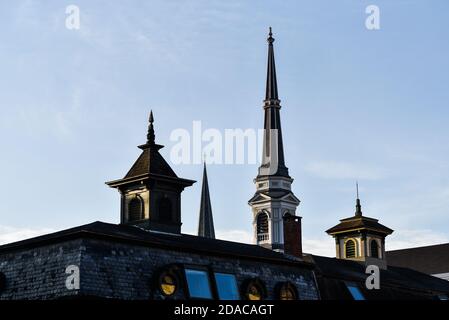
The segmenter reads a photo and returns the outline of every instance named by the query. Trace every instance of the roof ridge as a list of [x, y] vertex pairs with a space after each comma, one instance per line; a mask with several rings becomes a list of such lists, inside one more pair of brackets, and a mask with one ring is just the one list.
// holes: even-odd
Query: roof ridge
[[427, 245], [416, 247], [410, 247], [401, 249], [389, 250], [387, 251], [388, 253], [393, 252], [409, 250], [414, 250], [425, 249], [433, 247], [438, 247], [449, 246], [449, 243], [441, 243], [439, 244]]

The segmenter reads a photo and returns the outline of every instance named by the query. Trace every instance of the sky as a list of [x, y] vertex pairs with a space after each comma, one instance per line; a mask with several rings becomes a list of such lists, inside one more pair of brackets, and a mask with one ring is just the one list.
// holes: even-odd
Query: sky
[[[269, 25], [273, 27], [276, 62], [286, 163], [294, 180], [293, 191], [301, 201], [297, 214], [302, 215], [304, 252], [334, 256], [334, 242], [324, 231], [355, 212], [355, 180], [359, 181], [362, 212], [396, 231], [386, 241], [387, 250], [449, 242], [449, 22], [447, 15], [449, 4], [446, 0], [419, 1], [415, 0], [267, 1], [205, 1], [77, 1], [12, 1], [0, 0], [0, 178], [0, 244], [97, 221], [119, 223], [119, 193], [103, 183], [123, 177], [141, 152], [136, 146], [145, 142], [148, 114], [153, 109], [157, 142], [166, 146], [161, 152], [170, 162], [171, 133], [178, 128], [192, 131], [193, 121], [201, 121], [203, 129], [262, 128], [267, 49], [266, 38]], [[255, 190], [253, 180], [257, 174], [257, 164], [209, 164], [208, 175], [217, 238], [251, 242], [252, 216], [248, 202]], [[195, 233], [197, 228], [202, 170], [201, 164], [171, 164], [178, 176], [199, 181], [182, 193], [182, 232]], [[367, 5], [378, 5], [380, 30], [368, 30], [365, 25]], [[77, 5], [80, 15], [79, 29], [67, 29], [67, 5]]]

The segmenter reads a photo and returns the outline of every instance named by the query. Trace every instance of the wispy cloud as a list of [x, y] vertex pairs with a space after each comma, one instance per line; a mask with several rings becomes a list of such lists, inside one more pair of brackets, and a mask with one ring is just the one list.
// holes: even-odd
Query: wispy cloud
[[13, 123], [18, 123], [22, 125], [26, 131], [33, 135], [40, 134], [47, 134], [63, 139], [72, 136], [73, 131], [72, 127], [82, 120], [85, 115], [86, 111], [81, 108], [82, 104], [83, 93], [81, 89], [75, 87], [73, 90], [67, 93], [67, 98], [66, 107], [62, 108], [50, 103], [46, 104], [44, 101], [31, 107], [32, 106], [21, 106], [11, 112], [8, 119]]
[[[245, 230], [240, 230], [236, 229], [232, 230], [222, 230], [218, 229], [220, 230], [215, 230], [215, 234], [217, 239], [230, 241], [251, 244], [252, 242], [252, 234], [249, 232]], [[196, 231], [188, 230], [183, 233], [194, 235], [198, 234], [197, 233]]]
[[330, 257], [335, 257], [335, 241], [330, 237], [322, 237], [324, 238], [314, 239], [303, 239], [303, 252], [310, 254], [325, 256]]
[[21, 1], [13, 11], [12, 15], [13, 21], [16, 25], [23, 27], [35, 27], [39, 25], [39, 20], [37, 12], [38, 5], [36, 1], [30, 0]]
[[49, 228], [37, 228], [33, 229], [29, 228], [18, 228], [7, 226], [0, 226], [0, 245], [6, 244], [35, 237], [49, 233], [56, 231]]
[[386, 173], [383, 169], [365, 164], [359, 164], [346, 162], [326, 161], [318, 161], [307, 164], [305, 168], [306, 172], [324, 179], [349, 179], [378, 180], [386, 177]]
[[380, 219], [388, 219], [389, 223], [393, 228], [407, 230], [414, 229], [415, 225], [427, 226], [424, 228], [433, 228], [437, 223], [443, 227], [449, 212], [449, 188], [443, 184], [439, 184], [431, 185], [431, 183], [426, 181], [410, 181], [407, 186], [403, 186], [400, 190], [391, 190], [389, 197], [384, 196], [382, 201], [371, 203], [371, 207], [370, 211], [379, 218], [381, 214], [386, 215], [394, 211], [394, 215], [385, 216]]
[[[429, 229], [416, 229], [414, 230], [398, 230], [386, 239], [386, 250], [392, 250], [401, 249], [445, 243], [449, 242], [449, 235], [433, 231]], [[332, 237], [325, 236], [320, 238], [303, 238], [303, 252], [305, 253], [330, 257], [335, 257], [335, 242]], [[252, 234], [245, 230], [216, 230], [216, 238], [218, 239], [251, 244], [252, 242]], [[185, 232], [189, 234], [197, 234], [194, 232]]]
[[445, 234], [441, 233], [428, 229], [418, 229], [414, 230], [398, 230], [386, 239], [386, 250], [393, 250], [409, 248], [416, 247], [432, 245], [444, 243], [449, 243], [449, 234]]
[[244, 230], [217, 230], [216, 234], [216, 238], [224, 240], [232, 241], [251, 244], [252, 242], [252, 234]]
[[[323, 238], [309, 239], [303, 239], [303, 251], [306, 253], [327, 256], [331, 257], [335, 257], [335, 243], [331, 237], [321, 237]], [[236, 242], [252, 244], [253, 238], [252, 233], [245, 230], [231, 229], [233, 230], [216, 230], [216, 238], [218, 239]], [[196, 232], [188, 231], [187, 234], [196, 234]]]
[[[409, 230], [397, 230], [390, 236], [386, 237], [386, 250], [393, 250], [432, 245], [444, 243], [449, 243], [449, 234], [439, 233], [429, 229], [411, 229]], [[335, 257], [335, 243], [332, 237], [321, 237], [323, 238], [303, 239], [303, 251], [306, 253], [331, 257]]]

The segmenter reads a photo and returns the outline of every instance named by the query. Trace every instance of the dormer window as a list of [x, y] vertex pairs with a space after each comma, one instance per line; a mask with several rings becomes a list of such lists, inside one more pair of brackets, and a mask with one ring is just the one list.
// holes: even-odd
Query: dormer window
[[346, 283], [346, 286], [351, 295], [354, 300], [365, 300], [365, 298], [359, 287], [356, 284], [352, 283]]
[[143, 218], [143, 202], [140, 196], [135, 197], [129, 201], [128, 206], [128, 220], [129, 222], [142, 220]]

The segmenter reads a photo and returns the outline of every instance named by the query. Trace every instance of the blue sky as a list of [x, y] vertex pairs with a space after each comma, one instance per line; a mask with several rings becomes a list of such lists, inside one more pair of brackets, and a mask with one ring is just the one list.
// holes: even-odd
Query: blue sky
[[[139, 155], [138, 145], [145, 141], [147, 119], [150, 108], [154, 110], [157, 141], [168, 146], [161, 151], [169, 159], [170, 133], [177, 128], [191, 130], [193, 121], [201, 120], [204, 128], [262, 128], [266, 64], [266, 34], [269, 25], [273, 26], [286, 160], [294, 181], [294, 192], [302, 200], [298, 212], [302, 218], [305, 251], [333, 255], [333, 242], [323, 231], [355, 212], [355, 179], [359, 181], [364, 214], [376, 218], [396, 231], [387, 242], [387, 249], [449, 241], [449, 89], [449, 26], [447, 1], [232, 1], [76, 1], [0, 1], [0, 178], [0, 241], [7, 242], [49, 231], [62, 229], [98, 220], [117, 223], [119, 218], [119, 197], [117, 192], [105, 186], [103, 182], [122, 177]], [[251, 232], [251, 213], [247, 202], [255, 190], [252, 180], [257, 173], [257, 165], [210, 165], [208, 170], [215, 224], [219, 237], [247, 242]], [[173, 165], [179, 176], [198, 180], [196, 184], [184, 192], [182, 200], [183, 232], [196, 232], [202, 170], [200, 165]], [[370, 31], [365, 28], [365, 9], [370, 3], [380, 7], [380, 30]], [[80, 7], [81, 23], [79, 31], [65, 28], [65, 9], [70, 3]]]

